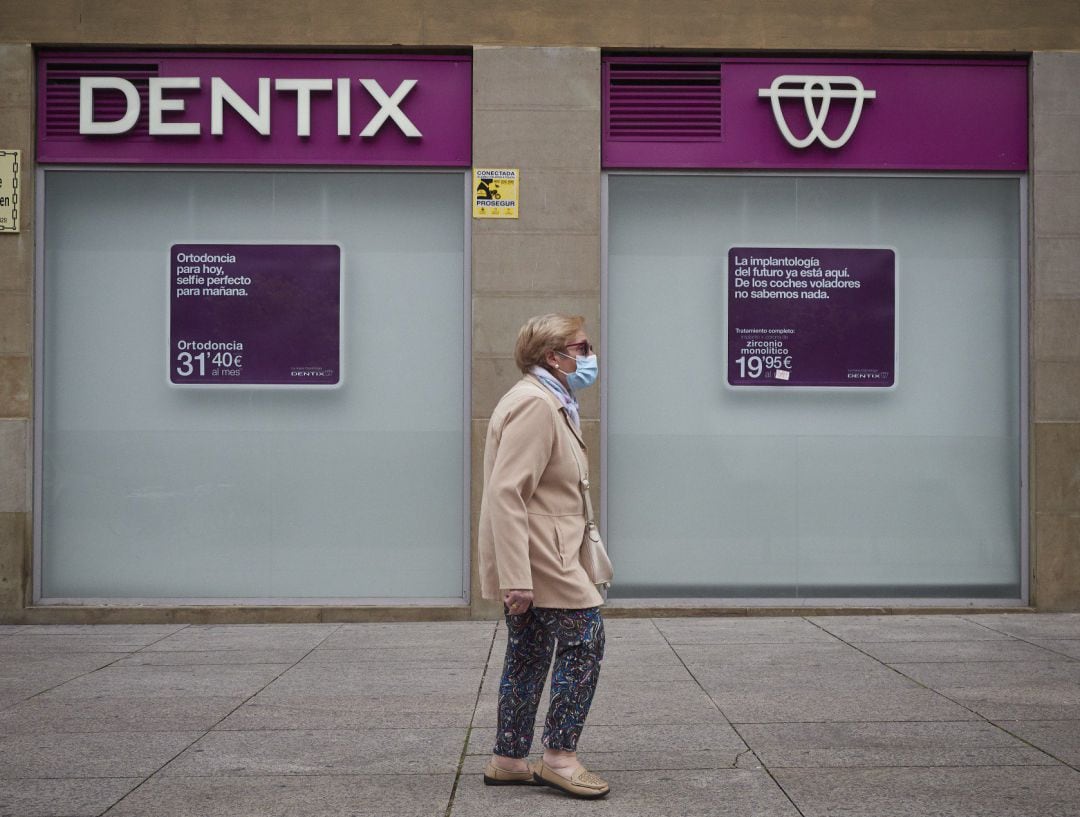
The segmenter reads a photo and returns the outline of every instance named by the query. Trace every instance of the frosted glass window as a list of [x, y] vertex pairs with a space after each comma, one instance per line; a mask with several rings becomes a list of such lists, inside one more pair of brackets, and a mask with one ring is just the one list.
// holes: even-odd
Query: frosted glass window
[[[44, 598], [462, 598], [464, 585], [465, 316], [464, 191], [460, 173], [106, 172], [46, 172], [45, 227], [41, 563]], [[171, 387], [166, 380], [169, 248], [176, 242], [337, 243], [343, 248], [344, 386], [335, 390], [194, 390]]]
[[[607, 388], [607, 539], [617, 566], [616, 595], [643, 597], [1020, 597], [1020, 271], [1019, 180], [1012, 178], [830, 178], [612, 175], [609, 180], [610, 210], [607, 345], [602, 351]], [[897, 255], [898, 384], [895, 390], [780, 391], [738, 390], [725, 386], [725, 267], [730, 246], [784, 246], [895, 247]]]

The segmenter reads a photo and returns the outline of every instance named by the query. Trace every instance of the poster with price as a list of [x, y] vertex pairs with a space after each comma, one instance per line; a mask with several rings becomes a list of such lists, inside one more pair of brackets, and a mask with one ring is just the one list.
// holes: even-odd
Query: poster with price
[[341, 251], [339, 245], [313, 244], [175, 244], [170, 250], [170, 300], [169, 383], [176, 385], [213, 386], [337, 387], [341, 382]]
[[896, 383], [896, 261], [893, 249], [839, 248], [733, 247], [729, 250], [727, 288], [728, 308], [727, 383], [735, 387], [890, 388]]

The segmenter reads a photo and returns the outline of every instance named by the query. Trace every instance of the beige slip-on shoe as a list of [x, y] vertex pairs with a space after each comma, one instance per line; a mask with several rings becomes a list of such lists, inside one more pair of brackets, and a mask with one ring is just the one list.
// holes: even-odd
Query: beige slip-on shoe
[[484, 770], [483, 777], [485, 785], [493, 786], [508, 785], [536, 785], [533, 774], [532, 767], [526, 771], [511, 771], [496, 766], [489, 760]]
[[584, 799], [595, 799], [606, 796], [610, 790], [608, 783], [582, 766], [575, 770], [569, 778], [546, 766], [541, 759], [534, 767], [534, 780], [538, 783], [560, 790], [569, 795]]

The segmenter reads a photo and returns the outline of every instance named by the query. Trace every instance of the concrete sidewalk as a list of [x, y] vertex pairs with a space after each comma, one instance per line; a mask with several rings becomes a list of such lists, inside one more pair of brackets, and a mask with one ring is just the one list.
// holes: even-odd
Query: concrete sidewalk
[[279, 817], [484, 817], [488, 815], [763, 816], [1077, 817], [1080, 805], [1080, 613], [861, 617], [610, 619], [601, 682], [581, 745], [584, 762], [611, 781], [611, 796], [591, 804], [566, 798], [547, 788], [485, 788], [479, 776], [492, 742], [505, 629], [494, 622], [400, 624], [0, 626], [0, 815], [7, 817]]

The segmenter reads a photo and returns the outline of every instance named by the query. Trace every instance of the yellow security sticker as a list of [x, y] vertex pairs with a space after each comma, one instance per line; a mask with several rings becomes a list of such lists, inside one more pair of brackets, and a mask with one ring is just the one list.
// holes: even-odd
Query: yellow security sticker
[[518, 218], [519, 192], [519, 169], [510, 169], [474, 168], [473, 175], [474, 202], [473, 211], [473, 218]]

